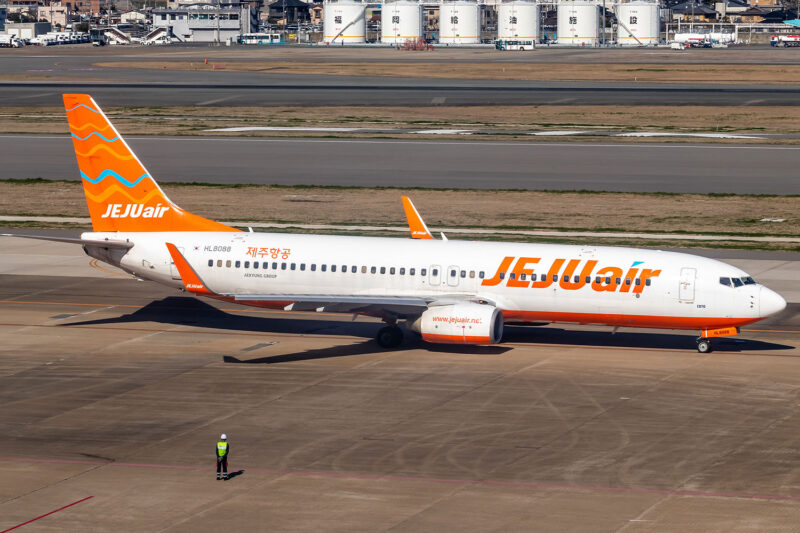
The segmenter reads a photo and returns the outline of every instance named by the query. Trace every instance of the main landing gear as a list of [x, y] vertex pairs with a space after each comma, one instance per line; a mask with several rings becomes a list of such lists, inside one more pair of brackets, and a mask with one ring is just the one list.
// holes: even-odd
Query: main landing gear
[[393, 325], [383, 327], [379, 330], [376, 336], [376, 340], [379, 345], [384, 348], [394, 348], [400, 345], [403, 339], [403, 333], [400, 327]]
[[710, 353], [714, 350], [710, 339], [701, 337], [697, 339], [697, 348], [698, 352], [703, 354]]

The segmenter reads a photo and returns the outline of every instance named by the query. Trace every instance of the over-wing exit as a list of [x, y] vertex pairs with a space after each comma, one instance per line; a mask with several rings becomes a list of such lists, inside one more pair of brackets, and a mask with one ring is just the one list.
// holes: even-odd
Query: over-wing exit
[[459, 241], [434, 238], [408, 198], [402, 198], [412, 239], [315, 235], [248, 233], [184, 211], [169, 200], [90, 95], [63, 95], [93, 227], [78, 239], [58, 239], [82, 244], [87, 254], [138, 277], [224, 301], [274, 309], [335, 312], [373, 316], [387, 323], [375, 337], [382, 347], [398, 346], [404, 337], [400, 325], [433, 343], [488, 344], [501, 342], [504, 322], [554, 322], [649, 328], [699, 330], [697, 350], [710, 353], [713, 338], [738, 334], [739, 328], [784, 310], [786, 300], [737, 268], [716, 260], [680, 253], [617, 247]]

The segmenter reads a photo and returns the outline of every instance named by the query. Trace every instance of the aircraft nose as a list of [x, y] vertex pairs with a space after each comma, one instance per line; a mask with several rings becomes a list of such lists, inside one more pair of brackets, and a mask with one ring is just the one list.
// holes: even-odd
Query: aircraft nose
[[784, 310], [787, 306], [785, 299], [775, 292], [763, 286], [760, 288], [759, 299], [759, 315], [762, 317], [766, 317], [774, 315]]

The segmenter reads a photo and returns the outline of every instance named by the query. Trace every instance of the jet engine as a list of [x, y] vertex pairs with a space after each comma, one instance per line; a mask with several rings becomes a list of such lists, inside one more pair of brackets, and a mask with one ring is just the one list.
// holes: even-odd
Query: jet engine
[[502, 312], [494, 306], [471, 303], [458, 303], [458, 304], [434, 306], [430, 307], [414, 320], [410, 320], [407, 324], [408, 329], [420, 334], [426, 342], [436, 343], [482, 345], [498, 343], [502, 337], [503, 327], [503, 319]]

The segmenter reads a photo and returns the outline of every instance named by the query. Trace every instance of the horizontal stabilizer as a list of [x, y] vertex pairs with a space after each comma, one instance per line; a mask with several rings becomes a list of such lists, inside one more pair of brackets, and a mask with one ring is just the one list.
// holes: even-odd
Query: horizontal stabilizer
[[33, 239], [43, 240], [66, 243], [121, 249], [131, 249], [135, 244], [127, 240], [92, 239], [69, 238], [53, 236], [35, 235], [11, 234], [0, 234], [0, 236]]

